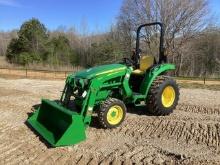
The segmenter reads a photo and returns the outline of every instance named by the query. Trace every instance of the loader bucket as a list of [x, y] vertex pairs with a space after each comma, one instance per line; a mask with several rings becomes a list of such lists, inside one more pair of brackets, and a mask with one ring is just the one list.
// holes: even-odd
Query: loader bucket
[[40, 108], [28, 119], [28, 123], [45, 139], [54, 147], [61, 146], [72, 145], [80, 142], [86, 139], [85, 131], [85, 127], [84, 125], [82, 116], [75, 112], [73, 112], [65, 108], [53, 101], [43, 99]]

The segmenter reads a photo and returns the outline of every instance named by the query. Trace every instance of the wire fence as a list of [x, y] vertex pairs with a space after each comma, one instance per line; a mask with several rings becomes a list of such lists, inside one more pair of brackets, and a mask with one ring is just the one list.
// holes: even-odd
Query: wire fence
[[[195, 83], [198, 82], [196, 83], [200, 82], [200, 84], [205, 84], [203, 85], [207, 84], [210, 84], [211, 81], [211, 84], [220, 84], [220, 78], [219, 76], [213, 77], [203, 77], [205, 76], [201, 77], [190, 77], [182, 76], [180, 77], [176, 77], [176, 79], [180, 82], [185, 82], [185, 83], [189, 82], [193, 83], [194, 81]], [[208, 82], [210, 83], [207, 83]]]
[[[77, 67], [76, 67], [72, 70], [60, 71], [62, 70], [47, 70], [41, 69], [15, 68], [0, 67], [0, 77], [19, 78], [27, 78], [46, 79], [64, 79], [70, 74], [78, 71], [83, 68]], [[189, 82], [187, 81], [194, 82], [199, 82], [203, 84], [207, 84], [207, 81], [218, 81], [218, 85], [220, 81], [220, 77], [216, 78], [198, 77], [174, 77], [180, 82]]]
[[16, 68], [12, 68], [0, 67], [0, 76], [5, 77], [22, 78], [32, 78], [49, 79], [64, 79], [70, 74], [79, 70], [81, 70], [80, 69], [76, 67], [74, 70], [62, 71], [56, 70], [32, 69]]

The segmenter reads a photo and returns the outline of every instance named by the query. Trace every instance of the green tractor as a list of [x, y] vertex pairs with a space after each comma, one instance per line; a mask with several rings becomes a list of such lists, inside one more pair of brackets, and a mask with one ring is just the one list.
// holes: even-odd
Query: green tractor
[[[97, 112], [100, 125], [104, 128], [114, 128], [119, 126], [125, 118], [126, 114], [126, 106], [131, 104], [135, 106], [145, 106], [144, 110], [148, 111], [155, 115], [168, 115], [173, 112], [178, 102], [179, 96], [179, 90], [177, 84], [173, 79], [166, 75], [167, 72], [175, 69], [175, 65], [171, 64], [167, 64], [167, 58], [164, 54], [165, 50], [163, 42], [164, 36], [163, 24], [159, 22], [153, 22], [155, 23], [144, 24], [138, 27], [137, 32], [135, 57], [132, 61], [130, 58], [124, 58], [122, 62], [113, 64], [99, 66], [71, 74], [67, 77], [64, 89], [59, 102], [51, 101], [46, 99], [42, 99], [42, 104], [28, 119], [28, 123], [48, 142], [54, 147], [70, 145], [76, 144], [86, 139], [85, 129], [90, 125], [92, 118], [93, 112]], [[160, 35], [159, 58], [158, 62], [153, 56], [140, 56], [139, 46], [140, 34], [140, 30], [146, 26], [155, 26], [160, 25]]]

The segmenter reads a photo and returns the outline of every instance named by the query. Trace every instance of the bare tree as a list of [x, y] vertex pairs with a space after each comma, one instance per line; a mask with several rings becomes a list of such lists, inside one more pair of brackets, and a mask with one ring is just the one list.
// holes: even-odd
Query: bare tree
[[184, 47], [188, 54], [187, 59], [189, 60], [183, 62], [183, 66], [186, 70], [190, 70], [189, 74], [192, 76], [193, 75], [205, 77], [209, 76], [210, 77], [219, 77], [220, 73], [220, 29], [215, 27], [209, 27], [201, 32]]
[[0, 32], [0, 56], [4, 56], [6, 53], [7, 47], [11, 39], [17, 37], [17, 33], [16, 31], [13, 31], [9, 32]]
[[[208, 5], [207, 0], [124, 0], [120, 13], [118, 17], [118, 24], [120, 28], [121, 33], [124, 38], [130, 38], [125, 40], [130, 42], [134, 36], [134, 31], [138, 25], [149, 22], [153, 22], [158, 21], [162, 22], [165, 26], [165, 42], [167, 50], [169, 56], [173, 56], [170, 59], [178, 65], [177, 73], [181, 69], [183, 57], [182, 48], [190, 39], [194, 37], [196, 33], [206, 26], [207, 22], [205, 21], [207, 17]], [[146, 33], [152, 35], [158, 32], [158, 28], [148, 28]], [[147, 38], [148, 42], [150, 40], [148, 36]]]

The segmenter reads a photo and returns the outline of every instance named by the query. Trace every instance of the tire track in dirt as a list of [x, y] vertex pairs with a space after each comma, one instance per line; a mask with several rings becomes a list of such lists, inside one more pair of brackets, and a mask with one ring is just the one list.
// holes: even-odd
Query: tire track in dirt
[[16, 147], [18, 148], [12, 152], [11, 152], [7, 155], [5, 155], [6, 159], [4, 161], [5, 164], [18, 164], [24, 162], [25, 160], [28, 161], [28, 158], [26, 154], [27, 154], [23, 149], [25, 146], [26, 150], [30, 150], [30, 147], [25, 144], [22, 144]]
[[38, 152], [42, 150], [39, 150], [44, 144], [36, 138], [37, 136], [33, 134], [29, 134], [28, 128], [25, 126], [10, 125], [10, 124], [2, 122], [0, 126], [0, 142], [1, 140], [0, 147], [0, 164], [19, 164], [19, 163], [23, 164], [24, 161], [29, 162], [30, 160], [34, 160], [35, 157], [41, 153]]
[[[126, 119], [124, 124], [120, 127], [112, 130], [106, 130], [94, 129], [90, 131], [95, 131], [99, 139], [100, 138], [111, 136], [115, 136], [119, 134], [133, 138], [139, 141], [144, 139], [155, 138], [168, 138], [176, 139], [177, 142], [193, 143], [200, 144], [204, 144], [218, 148], [219, 140], [220, 124], [216, 123], [195, 123], [191, 121], [187, 122], [182, 121], [172, 120], [166, 117], [157, 117], [139, 116], [139, 118], [135, 118], [134, 115], [128, 115], [127, 119]], [[26, 140], [22, 141], [22, 145], [17, 145], [20, 144], [16, 141], [5, 143], [0, 144], [1, 149], [0, 152], [4, 153], [2, 158], [0, 154], [0, 159], [5, 158], [3, 163], [12, 163], [16, 164], [21, 163], [26, 160], [28, 162], [32, 162], [53, 164], [55, 162], [67, 162], [73, 158], [73, 155], [77, 153], [74, 151], [72, 156], [68, 154], [66, 156], [60, 155], [55, 153], [57, 152], [52, 152], [44, 150], [40, 150], [44, 144], [41, 141], [39, 141], [37, 136], [33, 135], [28, 138], [27, 139], [27, 134], [17, 132], [17, 134], [15, 130], [15, 136], [23, 136]], [[132, 162], [137, 162], [145, 159], [144, 150], [144, 145], [140, 146], [136, 146], [134, 145], [124, 148], [120, 151], [114, 150], [109, 154], [93, 160], [93, 155], [88, 154], [82, 155], [79, 158], [76, 162], [76, 164], [89, 164], [93, 162], [105, 164], [106, 163], [111, 163], [116, 162], [120, 164], [127, 159]], [[3, 123], [0, 131], [0, 133], [2, 129], [5, 133], [9, 129], [11, 132], [11, 126]], [[95, 145], [88, 148], [95, 152], [95, 151], [99, 146]], [[119, 153], [118, 154], [120, 159], [115, 160], [115, 152]], [[25, 129], [25, 133], [29, 131]], [[39, 146], [37, 145], [42, 143], [43, 144]], [[27, 145], [28, 142], [31, 145]], [[30, 157], [27, 155], [32, 155]], [[23, 152], [16, 152], [21, 151]]]
[[9, 156], [14, 154], [12, 153], [15, 153], [19, 147], [23, 144], [19, 144], [19, 142], [13, 142], [9, 141], [8, 143], [10, 144], [7, 144], [7, 140], [4, 140], [4, 145], [1, 147], [0, 154], [1, 152], [0, 157], [1, 162], [0, 162], [1, 164], [5, 164], [7, 162], [5, 162], [8, 157]]
[[154, 138], [154, 137], [159, 138], [165, 138], [169, 139], [170, 138], [174, 139], [178, 142], [185, 142], [186, 144], [190, 143], [199, 144], [204, 144], [208, 146], [212, 146], [218, 149], [218, 146], [220, 137], [220, 123], [196, 123], [192, 121], [187, 121], [189, 122], [175, 120], [165, 119], [165, 117], [159, 118], [161, 117], [153, 117], [154, 119], [145, 120], [143, 117], [139, 120], [135, 120], [130, 118], [125, 119], [127, 120], [125, 126], [120, 129], [113, 130], [114, 134], [117, 133], [121, 133], [125, 135], [126, 136], [130, 136], [137, 139]]
[[[220, 127], [220, 108], [217, 102], [213, 103], [216, 105], [207, 104], [210, 106], [201, 105], [197, 104], [193, 105], [193, 102], [182, 102], [170, 116], [163, 116], [159, 117], [143, 115], [137, 111], [128, 114], [123, 124], [119, 127], [115, 129], [109, 130], [100, 129], [96, 127], [90, 127], [87, 131], [88, 136], [86, 141], [75, 146], [56, 148], [48, 148], [42, 139], [28, 128], [24, 123], [27, 118], [27, 113], [31, 111], [32, 103], [40, 103], [39, 99], [41, 95], [47, 95], [45, 88], [50, 88], [49, 91], [54, 91], [53, 85], [49, 86], [44, 85], [40, 86], [41, 81], [31, 81], [31, 88], [26, 90], [26, 85], [20, 82], [19, 87], [13, 82], [8, 85], [6, 80], [2, 80], [1, 84], [4, 96], [0, 98], [0, 110], [1, 114], [0, 119], [0, 164], [127, 164], [181, 164], [209, 164], [207, 163], [219, 164], [220, 157], [215, 158], [219, 151]], [[193, 146], [191, 151], [182, 152], [181, 148], [177, 149], [167, 146], [173, 142], [173, 147], [178, 147]], [[204, 145], [206, 150], [203, 158], [197, 157], [200, 153], [199, 149], [203, 149]], [[9, 85], [16, 89], [20, 91], [7, 90]], [[189, 99], [188, 95], [190, 91], [186, 91], [185, 96]], [[210, 158], [208, 161], [204, 158], [207, 154]], [[55, 92], [49, 95], [52, 97], [56, 95]], [[192, 153], [197, 149], [196, 154]], [[10, 98], [11, 102], [7, 103]], [[188, 152], [192, 155], [187, 155]]]

